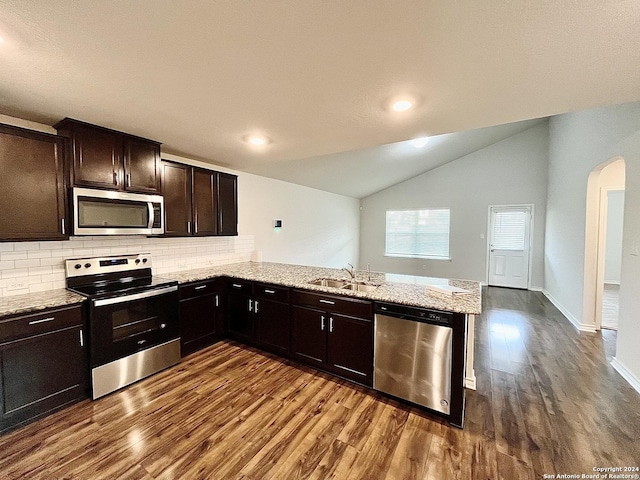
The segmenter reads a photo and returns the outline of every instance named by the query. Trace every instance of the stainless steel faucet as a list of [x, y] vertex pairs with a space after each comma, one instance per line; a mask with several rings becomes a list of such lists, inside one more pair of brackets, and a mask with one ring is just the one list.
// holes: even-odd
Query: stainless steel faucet
[[352, 281], [356, 282], [356, 272], [354, 267], [352, 264], [348, 263], [348, 264], [351, 268], [350, 269], [345, 267], [345, 268], [340, 269], [346, 271], [350, 276]]

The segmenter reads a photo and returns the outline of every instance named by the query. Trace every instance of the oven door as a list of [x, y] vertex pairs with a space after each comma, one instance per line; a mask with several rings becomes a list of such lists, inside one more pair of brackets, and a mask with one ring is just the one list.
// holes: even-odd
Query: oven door
[[90, 304], [89, 318], [91, 339], [90, 354], [92, 368], [126, 357], [137, 352], [179, 337], [178, 302], [177, 284], [137, 293], [101, 299], [93, 299]]

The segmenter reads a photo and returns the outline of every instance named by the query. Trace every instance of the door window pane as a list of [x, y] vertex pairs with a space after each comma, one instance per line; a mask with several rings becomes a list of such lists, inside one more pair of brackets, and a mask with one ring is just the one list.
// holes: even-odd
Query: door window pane
[[503, 250], [525, 250], [525, 242], [526, 218], [527, 212], [523, 211], [512, 210], [510, 211], [499, 211], [495, 213], [493, 228], [492, 243], [494, 249]]

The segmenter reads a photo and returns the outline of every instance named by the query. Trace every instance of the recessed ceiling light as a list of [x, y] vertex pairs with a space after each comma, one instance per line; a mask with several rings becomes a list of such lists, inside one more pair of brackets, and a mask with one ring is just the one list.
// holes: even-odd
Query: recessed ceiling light
[[264, 146], [270, 143], [271, 143], [271, 139], [268, 137], [264, 135], [259, 135], [255, 134], [257, 135], [249, 135], [245, 137], [244, 136], [244, 141], [248, 143], [253, 146], [259, 147]]
[[397, 112], [403, 112], [408, 110], [412, 108], [414, 103], [410, 100], [406, 99], [396, 100], [392, 105], [392, 109]]
[[419, 148], [423, 147], [428, 143], [429, 139], [429, 137], [425, 137], [420, 137], [413, 140], [412, 142], [414, 146], [414, 147]]

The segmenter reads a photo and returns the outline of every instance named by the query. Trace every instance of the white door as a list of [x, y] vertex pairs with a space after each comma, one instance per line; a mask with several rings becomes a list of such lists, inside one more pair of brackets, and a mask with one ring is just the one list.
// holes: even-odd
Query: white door
[[530, 243], [531, 217], [531, 206], [526, 206], [512, 207], [491, 207], [490, 214], [489, 269], [489, 285], [524, 289], [528, 288]]

